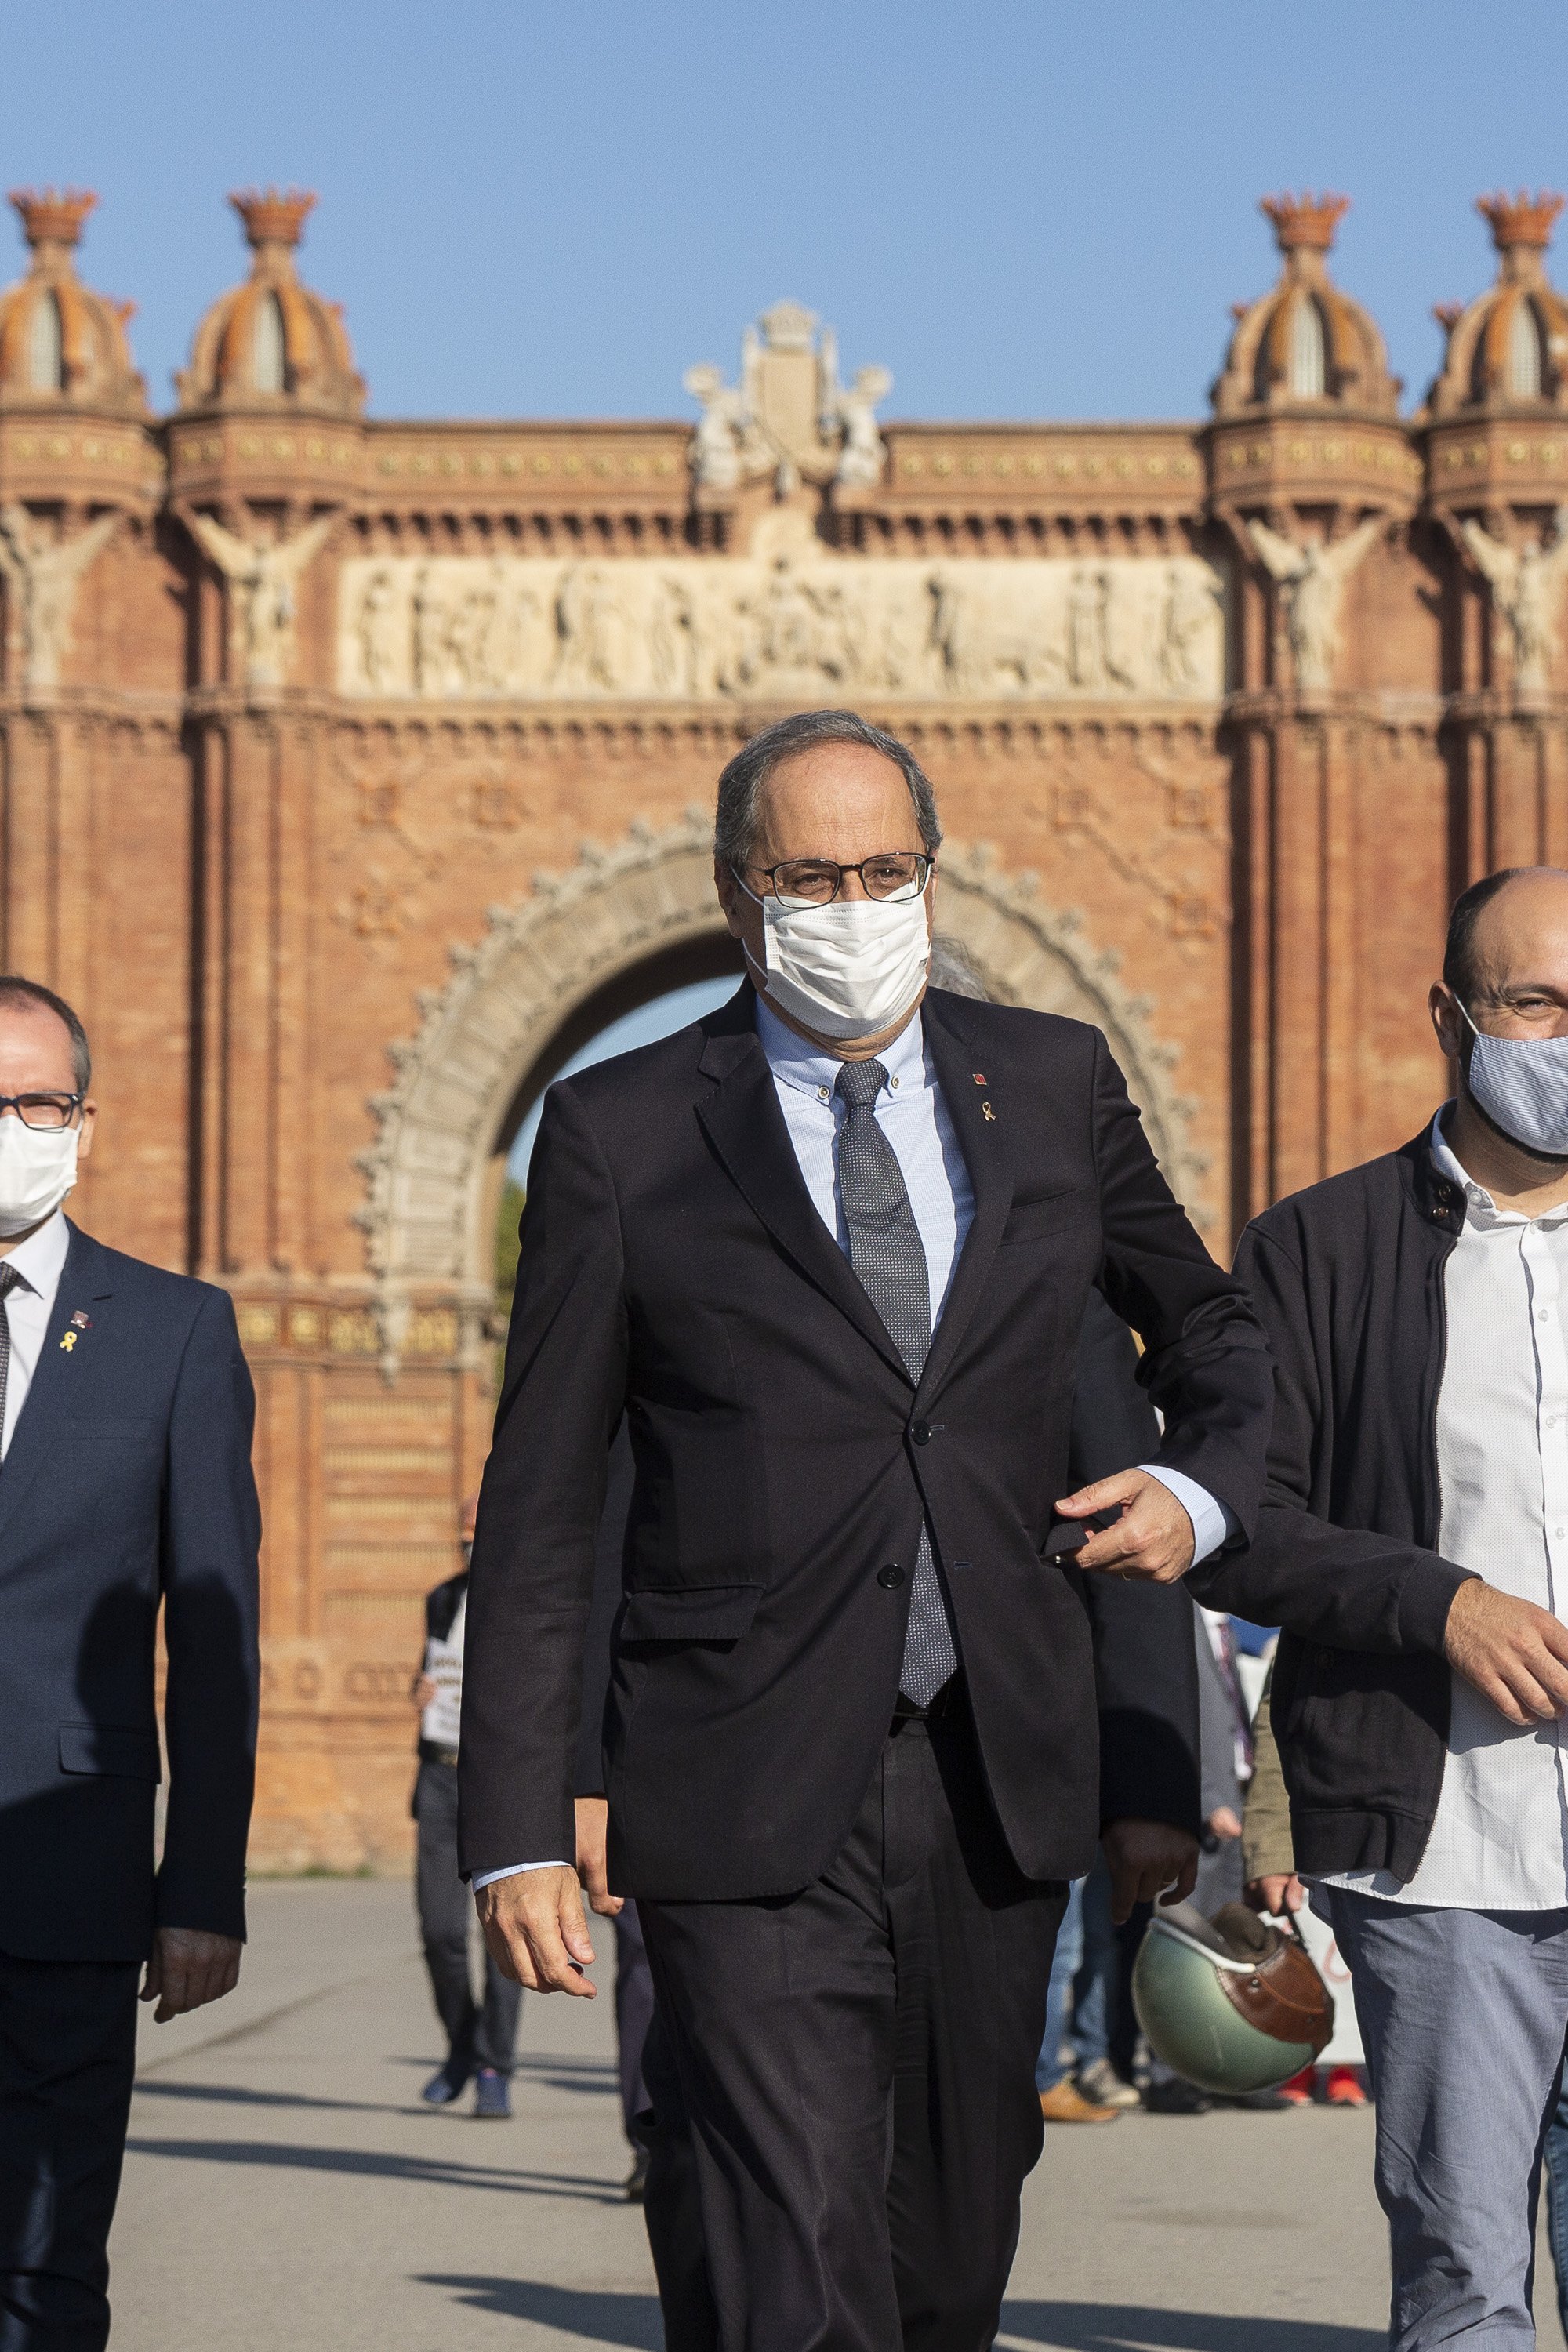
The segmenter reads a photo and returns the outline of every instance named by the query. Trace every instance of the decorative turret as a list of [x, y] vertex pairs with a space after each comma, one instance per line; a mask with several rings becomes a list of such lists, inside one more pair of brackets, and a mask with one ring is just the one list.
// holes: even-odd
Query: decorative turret
[[176, 378], [182, 412], [238, 411], [258, 415], [298, 414], [348, 420], [358, 417], [364, 405], [365, 385], [355, 371], [340, 306], [328, 302], [300, 282], [294, 257], [315, 195], [306, 192], [266, 190], [231, 195], [254, 257], [249, 279], [220, 298], [196, 329], [189, 368]]
[[1396, 410], [1400, 383], [1389, 373], [1384, 341], [1372, 315], [1331, 282], [1324, 264], [1339, 222], [1350, 205], [1345, 196], [1264, 197], [1259, 207], [1273, 223], [1284, 268], [1271, 291], [1238, 311], [1224, 369], [1210, 394], [1217, 417], [1284, 410], [1321, 411], [1327, 404], [1368, 415], [1392, 415]]
[[10, 196], [33, 256], [27, 274], [0, 292], [0, 409], [31, 411], [89, 411], [96, 415], [140, 418], [146, 414], [145, 383], [134, 369], [125, 329], [135, 306], [112, 300], [84, 287], [78, 276], [74, 256], [84, 222], [98, 200], [90, 192], [16, 191]]
[[1490, 225], [1500, 267], [1495, 283], [1468, 305], [1444, 304], [1435, 312], [1447, 337], [1444, 363], [1427, 395], [1426, 413], [1434, 419], [1505, 412], [1533, 414], [1568, 410], [1568, 302], [1546, 279], [1543, 257], [1564, 198], [1546, 191], [1533, 196], [1522, 191], [1512, 198], [1500, 193], [1478, 199], [1477, 209]]

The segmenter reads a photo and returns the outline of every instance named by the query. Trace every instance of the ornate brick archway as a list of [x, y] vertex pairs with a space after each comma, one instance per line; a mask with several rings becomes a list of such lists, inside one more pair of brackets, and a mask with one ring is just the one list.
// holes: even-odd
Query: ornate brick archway
[[[419, 1032], [388, 1049], [398, 1073], [395, 1086], [374, 1100], [380, 1137], [362, 1160], [369, 1195], [360, 1214], [389, 1347], [411, 1294], [454, 1284], [479, 1307], [491, 1297], [485, 1179], [523, 1084], [563, 1027], [608, 982], [668, 951], [721, 933], [711, 879], [711, 818], [698, 808], [662, 831], [639, 823], [614, 847], [588, 846], [567, 873], [538, 876], [532, 894], [519, 905], [491, 908], [483, 941], [450, 950], [454, 973], [443, 990], [424, 994]], [[1105, 1032], [1140, 1104], [1154, 1147], [1177, 1191], [1189, 1198], [1205, 1165], [1185, 1141], [1189, 1108], [1170, 1083], [1177, 1052], [1151, 1034], [1148, 1001], [1131, 997], [1117, 979], [1118, 956], [1089, 948], [1075, 913], [1047, 906], [1032, 874], [1006, 875], [987, 849], [960, 847], [943, 852], [942, 929], [962, 940], [996, 998], [1092, 1021]]]

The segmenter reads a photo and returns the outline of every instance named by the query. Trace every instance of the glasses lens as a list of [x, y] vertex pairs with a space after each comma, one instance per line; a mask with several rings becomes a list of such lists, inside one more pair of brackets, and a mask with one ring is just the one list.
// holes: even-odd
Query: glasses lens
[[774, 888], [777, 897], [811, 904], [829, 903], [837, 895], [841, 878], [838, 866], [826, 861], [797, 860], [783, 864], [773, 869]]
[[923, 885], [925, 860], [914, 853], [897, 853], [868, 861], [862, 868], [863, 884], [868, 896], [880, 900], [906, 899], [918, 896]]
[[25, 1125], [34, 1129], [58, 1129], [68, 1125], [74, 1110], [74, 1102], [71, 1097], [36, 1095], [20, 1097], [16, 1107]]

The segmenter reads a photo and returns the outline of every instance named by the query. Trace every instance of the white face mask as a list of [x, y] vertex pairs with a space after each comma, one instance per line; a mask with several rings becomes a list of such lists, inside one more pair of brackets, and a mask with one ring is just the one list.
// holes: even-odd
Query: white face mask
[[1466, 1078], [1472, 1098], [1504, 1135], [1528, 1150], [1547, 1157], [1568, 1158], [1568, 1036], [1538, 1039], [1498, 1037], [1480, 1032], [1461, 1003], [1460, 1009], [1475, 1037]]
[[837, 899], [826, 905], [798, 905], [770, 896], [758, 899], [763, 914], [765, 970], [752, 974], [770, 998], [801, 1024], [822, 1036], [846, 1042], [875, 1034], [893, 1024], [916, 1003], [925, 985], [930, 952], [927, 899], [924, 891], [908, 901]]
[[14, 1236], [43, 1222], [65, 1199], [77, 1181], [79, 1128], [46, 1130], [27, 1128], [17, 1116], [0, 1116], [0, 1235]]

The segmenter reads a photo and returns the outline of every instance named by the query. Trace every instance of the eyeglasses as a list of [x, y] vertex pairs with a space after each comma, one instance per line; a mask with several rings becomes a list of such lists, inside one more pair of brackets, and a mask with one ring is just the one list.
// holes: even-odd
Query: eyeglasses
[[0, 1117], [12, 1108], [28, 1129], [56, 1130], [68, 1127], [82, 1106], [83, 1097], [79, 1093], [60, 1094], [37, 1093], [13, 1097], [0, 1095]]
[[851, 866], [823, 859], [792, 859], [769, 867], [753, 866], [744, 870], [763, 876], [775, 898], [816, 905], [830, 904], [840, 895], [846, 876], [858, 874], [868, 898], [881, 901], [907, 901], [923, 894], [934, 860], [923, 853], [887, 852]]

